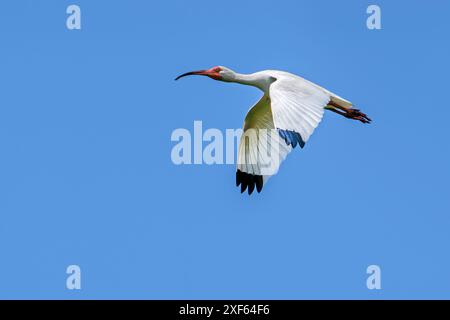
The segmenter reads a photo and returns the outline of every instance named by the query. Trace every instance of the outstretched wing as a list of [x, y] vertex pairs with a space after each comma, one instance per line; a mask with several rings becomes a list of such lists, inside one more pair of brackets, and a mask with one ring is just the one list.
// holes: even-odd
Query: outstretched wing
[[320, 87], [302, 78], [288, 73], [279, 72], [274, 75], [277, 80], [269, 87], [269, 94], [271, 101], [271, 107], [274, 125], [279, 132], [280, 136], [284, 139], [287, 144], [295, 148], [297, 144], [303, 148], [313, 132], [320, 122], [323, 116], [324, 108], [330, 101], [330, 94]]
[[238, 153], [238, 161], [236, 177], [236, 185], [241, 187], [242, 194], [248, 188], [248, 193], [252, 194], [255, 188], [259, 193], [269, 176], [276, 174], [280, 165], [292, 148], [283, 141], [275, 128], [271, 108], [271, 100], [266, 93], [259, 101], [259, 102], [248, 111], [244, 123], [243, 134], [240, 141]]
[[322, 119], [324, 113], [324, 109], [335, 96], [326, 90], [300, 77], [284, 72], [274, 71], [269, 74], [276, 80], [270, 85], [269, 89], [257, 104], [248, 111], [244, 124], [244, 131], [239, 146], [238, 163], [236, 177], [236, 184], [241, 186], [241, 193], [247, 189], [250, 195], [255, 189], [260, 192], [264, 184], [270, 176], [276, 174], [281, 163], [292, 149], [299, 145], [302, 149]]

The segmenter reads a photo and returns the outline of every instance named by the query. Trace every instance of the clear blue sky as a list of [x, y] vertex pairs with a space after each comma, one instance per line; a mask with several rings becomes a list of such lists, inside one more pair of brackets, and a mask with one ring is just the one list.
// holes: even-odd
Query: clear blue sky
[[[238, 298], [296, 299], [305, 298], [450, 298], [450, 171], [448, 86], [450, 46], [448, 41], [450, 4], [446, 1], [299, 1], [158, 1], [19, 0], [0, 3], [0, 298]], [[261, 95], [256, 89], [198, 78], [174, 82], [174, 77], [183, 72], [222, 64], [243, 73], [269, 69], [286, 70], [303, 76], [354, 102], [375, 121], [369, 127], [328, 113], [304, 150], [295, 150], [260, 195], [248, 197], [235, 188], [235, 166], [174, 166], [170, 159], [172, 131], [177, 128], [192, 128], [194, 120], [202, 120], [205, 128], [240, 128], [246, 111]], [[382, 30], [372, 32], [366, 28], [366, 7], [374, 2], [382, 8]], [[65, 287], [67, 265], [76, 264], [82, 268], [82, 291], [69, 291]], [[382, 268], [382, 291], [371, 291], [366, 288], [366, 268], [373, 263]], [[82, 31], [66, 30], [67, 5], [78, 4], [82, 11]]]

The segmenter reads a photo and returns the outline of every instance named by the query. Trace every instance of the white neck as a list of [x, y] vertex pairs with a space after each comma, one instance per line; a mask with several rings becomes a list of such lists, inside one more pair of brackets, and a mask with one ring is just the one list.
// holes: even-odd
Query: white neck
[[235, 78], [229, 82], [233, 82], [238, 83], [245, 85], [248, 85], [256, 87], [265, 92], [267, 92], [269, 88], [271, 83], [275, 81], [275, 79], [267, 75], [260, 72], [256, 72], [258, 73], [248, 74], [243, 74], [235, 73], [234, 77]]

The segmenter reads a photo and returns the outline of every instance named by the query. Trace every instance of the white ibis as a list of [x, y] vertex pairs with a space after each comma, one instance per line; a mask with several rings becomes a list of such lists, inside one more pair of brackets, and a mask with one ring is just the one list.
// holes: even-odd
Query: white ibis
[[[372, 120], [359, 110], [352, 107], [352, 103], [313, 83], [291, 73], [273, 70], [262, 71], [251, 74], [240, 74], [220, 65], [210, 69], [190, 72], [180, 75], [176, 80], [186, 76], [195, 75], [200, 75], [224, 82], [233, 82], [256, 87], [263, 91], [263, 96], [247, 113], [243, 127], [243, 133], [239, 146], [236, 179], [236, 185], [241, 187], [241, 193], [247, 191], [250, 195], [256, 189], [259, 194], [268, 178], [276, 173], [281, 162], [291, 150], [297, 146], [303, 148], [322, 118], [325, 110], [331, 111], [350, 119], [357, 120], [368, 124]], [[269, 172], [265, 164], [258, 160], [261, 153], [268, 153], [271, 161]], [[246, 140], [245, 135], [250, 131], [256, 133], [256, 139]]]

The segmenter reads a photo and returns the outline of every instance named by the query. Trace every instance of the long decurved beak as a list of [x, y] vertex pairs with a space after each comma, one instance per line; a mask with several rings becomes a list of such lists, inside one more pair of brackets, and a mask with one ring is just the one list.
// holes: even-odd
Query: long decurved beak
[[207, 70], [200, 70], [198, 71], [193, 71], [185, 73], [177, 77], [175, 80], [178, 80], [183, 77], [194, 75], [199, 75], [206, 76], [210, 75], [210, 72]]

